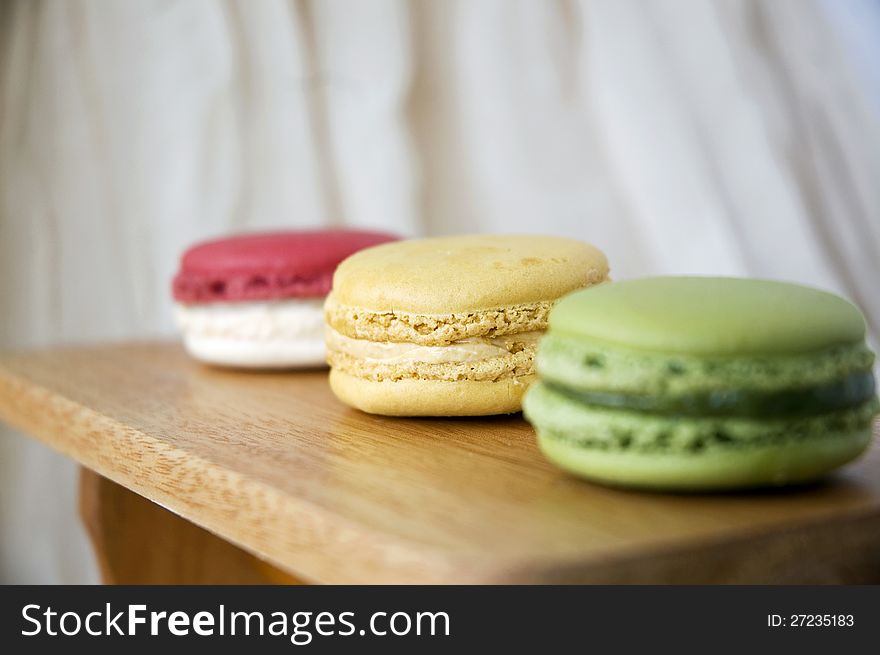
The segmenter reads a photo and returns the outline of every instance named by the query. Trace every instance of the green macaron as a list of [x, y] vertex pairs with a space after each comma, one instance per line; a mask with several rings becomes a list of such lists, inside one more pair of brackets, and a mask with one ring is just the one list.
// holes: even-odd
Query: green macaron
[[525, 396], [524, 413], [537, 430], [540, 448], [549, 459], [566, 470], [598, 482], [629, 487], [686, 491], [717, 490], [791, 484], [813, 480], [857, 457], [870, 444], [872, 420], [879, 410], [872, 367], [875, 357], [865, 344], [866, 322], [857, 307], [836, 295], [793, 284], [749, 279], [685, 277], [658, 277], [606, 284], [563, 297], [550, 314], [548, 334], [541, 340], [537, 357], [538, 381]]

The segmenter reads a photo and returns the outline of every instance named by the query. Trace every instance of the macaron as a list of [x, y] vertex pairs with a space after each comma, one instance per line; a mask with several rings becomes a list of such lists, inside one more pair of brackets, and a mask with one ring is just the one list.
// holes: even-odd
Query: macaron
[[837, 295], [793, 284], [749, 279], [681, 277], [660, 277], [617, 282], [567, 296], [551, 312], [548, 333], [541, 343], [536, 361], [540, 379], [524, 399], [524, 414], [536, 429], [540, 448], [550, 460], [570, 472], [601, 483], [636, 488], [683, 491], [721, 490], [811, 482], [860, 455], [870, 443], [872, 419], [879, 412], [872, 369], [874, 356], [865, 343], [866, 325], [860, 309]]
[[345, 260], [337, 269], [325, 307], [330, 386], [340, 401], [369, 413], [398, 416], [471, 416], [520, 412], [522, 394], [535, 377], [534, 360], [537, 340], [546, 328], [549, 312], [556, 301], [566, 293], [607, 280], [608, 266], [605, 256], [592, 245], [570, 239], [525, 235], [473, 235], [397, 242], [366, 249]]
[[183, 254], [179, 270], [173, 281], [173, 296], [176, 303], [176, 317], [187, 351], [196, 359], [215, 365], [249, 368], [284, 368], [325, 366], [323, 302], [331, 287], [332, 275], [339, 262], [360, 249], [397, 239], [389, 234], [356, 230], [314, 230], [243, 234], [196, 244]]

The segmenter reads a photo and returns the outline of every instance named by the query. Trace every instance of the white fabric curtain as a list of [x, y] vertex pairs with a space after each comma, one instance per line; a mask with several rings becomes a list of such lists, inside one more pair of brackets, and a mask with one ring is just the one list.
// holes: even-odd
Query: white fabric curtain
[[[410, 235], [468, 232], [547, 232], [590, 240], [608, 252], [615, 278], [667, 273], [748, 275], [793, 280], [841, 292], [861, 304], [876, 330], [880, 323], [880, 68], [880, 8], [869, 0], [529, 0], [394, 1], [71, 0], [0, 2], [0, 348], [172, 334], [169, 283], [180, 251], [194, 240], [235, 230], [263, 227], [343, 224], [384, 228]], [[75, 515], [75, 466], [41, 446], [8, 430], [0, 435], [0, 582], [79, 582], [96, 580], [95, 567]]]

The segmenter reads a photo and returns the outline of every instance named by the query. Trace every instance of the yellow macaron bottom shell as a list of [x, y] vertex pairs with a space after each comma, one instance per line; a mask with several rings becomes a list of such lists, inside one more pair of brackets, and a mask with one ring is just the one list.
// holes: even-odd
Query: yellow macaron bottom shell
[[540, 427], [537, 431], [539, 448], [549, 460], [568, 472], [608, 486], [648, 490], [683, 492], [703, 492], [779, 486], [810, 482], [855, 459], [867, 448], [871, 440], [871, 429], [864, 429], [816, 439], [761, 446], [734, 452], [722, 449], [697, 454], [681, 453], [655, 454], [585, 449], [541, 432]]
[[467, 379], [455, 381], [432, 379], [410, 378], [395, 380], [374, 380], [352, 375], [335, 367], [330, 370], [329, 380], [332, 391], [345, 404], [368, 413], [390, 416], [485, 416], [520, 412], [523, 394], [537, 377], [533, 374], [506, 377], [496, 380], [473, 380]]
[[368, 413], [396, 416], [477, 416], [520, 412], [523, 394], [535, 377], [534, 361], [539, 333], [468, 339], [443, 346], [422, 346], [410, 343], [376, 342], [348, 338], [327, 328], [327, 360], [331, 367], [330, 382], [332, 390], [343, 402]]

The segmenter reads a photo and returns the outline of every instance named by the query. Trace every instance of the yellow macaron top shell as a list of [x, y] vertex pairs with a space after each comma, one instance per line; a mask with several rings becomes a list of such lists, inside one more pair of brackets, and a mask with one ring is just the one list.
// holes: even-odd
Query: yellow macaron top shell
[[587, 243], [565, 238], [530, 235], [469, 235], [411, 240], [385, 244], [358, 252], [340, 264], [333, 278], [333, 300], [340, 305], [363, 308], [372, 312], [404, 312], [422, 314], [449, 314], [521, 305], [557, 299], [574, 290], [603, 281], [608, 277], [608, 263], [603, 253]]

